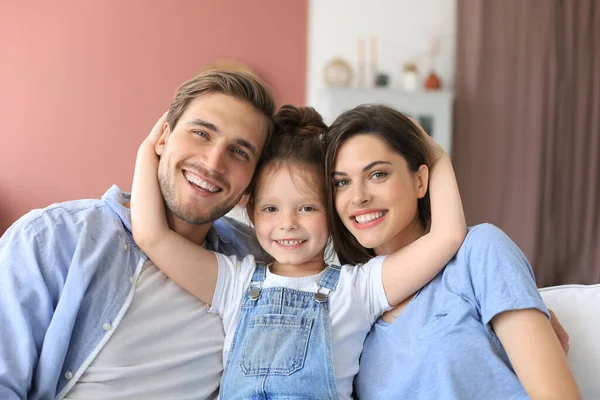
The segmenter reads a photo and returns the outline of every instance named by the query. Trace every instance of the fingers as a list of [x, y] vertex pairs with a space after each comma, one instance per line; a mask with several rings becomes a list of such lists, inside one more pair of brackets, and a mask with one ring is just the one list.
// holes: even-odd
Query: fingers
[[163, 127], [167, 119], [167, 117], [168, 111], [161, 116], [152, 129], [150, 133], [147, 138], [147, 140], [153, 143], [157, 143], [159, 139], [162, 134], [163, 130]]
[[552, 310], [548, 310], [551, 316], [550, 323], [555, 332], [563, 349], [566, 354], [568, 354], [569, 348], [569, 336], [568, 334]]
[[411, 117], [408, 117], [411, 121], [417, 128], [421, 136], [423, 137], [429, 148], [431, 159], [432, 164], [435, 165], [438, 160], [443, 156], [444, 152], [443, 148], [433, 139], [415, 119]]

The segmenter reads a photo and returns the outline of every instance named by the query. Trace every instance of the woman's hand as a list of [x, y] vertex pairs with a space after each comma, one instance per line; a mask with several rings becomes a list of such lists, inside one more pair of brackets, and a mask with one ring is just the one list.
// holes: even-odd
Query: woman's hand
[[429, 147], [429, 154], [431, 158], [432, 168], [439, 160], [445, 153], [442, 147], [429, 135], [417, 121], [410, 117], [408, 117], [413, 123], [417, 128], [419, 132]]

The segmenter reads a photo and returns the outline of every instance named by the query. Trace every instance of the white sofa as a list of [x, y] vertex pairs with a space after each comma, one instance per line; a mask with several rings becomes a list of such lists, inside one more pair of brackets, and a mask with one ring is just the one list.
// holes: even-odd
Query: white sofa
[[543, 288], [539, 290], [548, 307], [553, 310], [570, 337], [570, 348], [568, 354], [568, 359], [584, 399], [595, 400], [600, 399], [600, 336], [600, 285], [566, 285]]

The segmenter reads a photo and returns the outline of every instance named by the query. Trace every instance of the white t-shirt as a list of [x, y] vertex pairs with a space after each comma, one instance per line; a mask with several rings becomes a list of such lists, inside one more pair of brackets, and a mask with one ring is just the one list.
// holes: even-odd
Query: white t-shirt
[[[351, 399], [353, 378], [358, 373], [359, 359], [365, 338], [377, 318], [390, 308], [383, 288], [382, 277], [382, 266], [385, 255], [371, 259], [368, 263], [357, 266], [347, 265], [342, 267], [337, 288], [329, 295], [329, 315], [332, 338], [333, 363], [337, 387], [340, 398]], [[218, 279], [212, 305], [208, 311], [222, 316], [225, 333], [225, 341], [223, 355], [224, 364], [226, 362], [240, 314], [242, 300], [250, 283], [255, 267], [255, 258], [250, 255], [241, 260], [234, 256], [226, 256], [215, 252], [218, 260]], [[274, 275], [268, 268], [262, 288], [282, 287], [309, 292], [316, 292], [324, 272], [309, 277], [295, 278]]]
[[123, 319], [110, 339], [67, 395], [64, 399], [213, 399], [217, 397], [222, 368], [223, 331], [220, 317], [207, 312], [208, 306], [171, 281], [149, 259], [144, 265], [136, 285], [133, 301]]

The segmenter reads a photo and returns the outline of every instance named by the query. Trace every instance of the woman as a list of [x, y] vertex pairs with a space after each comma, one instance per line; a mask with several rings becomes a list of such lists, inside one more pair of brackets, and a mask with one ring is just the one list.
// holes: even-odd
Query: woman
[[[354, 382], [358, 398], [457, 399], [479, 399], [538, 398], [579, 399], [580, 395], [561, 346], [549, 322], [549, 314], [537, 290], [530, 266], [516, 245], [499, 228], [486, 224], [471, 228], [459, 252], [431, 282], [397, 307], [383, 315], [375, 324], [365, 342], [359, 374]], [[326, 172], [334, 181], [327, 198], [337, 211], [331, 218], [334, 243], [342, 264], [365, 262], [374, 256], [394, 252], [424, 235], [430, 226], [429, 195], [418, 189], [428, 179], [430, 160], [429, 139], [409, 118], [386, 106], [360, 106], [339, 116], [326, 135]], [[373, 216], [368, 224], [358, 224], [355, 216], [366, 214]]]

